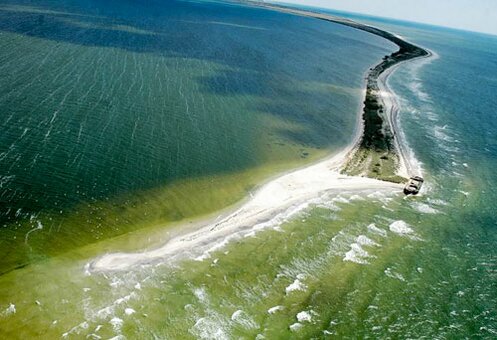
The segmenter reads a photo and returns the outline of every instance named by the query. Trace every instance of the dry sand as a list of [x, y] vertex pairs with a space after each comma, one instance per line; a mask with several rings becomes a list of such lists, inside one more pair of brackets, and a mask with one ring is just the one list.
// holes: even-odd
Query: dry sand
[[163, 246], [153, 250], [136, 253], [124, 253], [106, 254], [89, 265], [91, 271], [125, 270], [134, 265], [158, 262], [165, 262], [169, 263], [179, 259], [204, 257], [210, 252], [220, 248], [228, 242], [269, 226], [271, 221], [276, 217], [280, 221], [285, 219], [311, 202], [326, 193], [348, 191], [380, 190], [397, 191], [402, 190], [402, 185], [367, 178], [346, 176], [339, 173], [340, 168], [350, 151], [350, 147], [335, 156], [313, 165], [284, 175], [266, 184], [245, 204], [237, 210], [220, 221], [202, 226], [198, 230], [173, 238]]

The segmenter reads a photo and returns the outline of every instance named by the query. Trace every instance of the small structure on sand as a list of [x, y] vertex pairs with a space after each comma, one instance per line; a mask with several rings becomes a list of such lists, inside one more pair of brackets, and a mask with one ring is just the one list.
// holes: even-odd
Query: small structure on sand
[[424, 182], [423, 178], [419, 176], [414, 176], [409, 179], [409, 180], [404, 189], [404, 194], [407, 195], [414, 195], [418, 194]]

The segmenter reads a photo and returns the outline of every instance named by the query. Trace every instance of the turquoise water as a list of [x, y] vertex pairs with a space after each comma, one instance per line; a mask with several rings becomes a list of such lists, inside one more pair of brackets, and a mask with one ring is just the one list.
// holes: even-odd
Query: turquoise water
[[[392, 31], [436, 52], [438, 58], [431, 61], [403, 65], [391, 76], [390, 85], [399, 97], [401, 108], [400, 120], [408, 142], [422, 165], [427, 182], [425, 192], [420, 196], [405, 199], [400, 193], [372, 192], [329, 194], [288, 221], [277, 220], [271, 229], [226, 246], [203, 261], [189, 261], [171, 266], [167, 263], [136, 268], [125, 273], [85, 274], [86, 259], [78, 253], [51, 258], [0, 276], [0, 332], [7, 338], [102, 337], [204, 339], [256, 338], [260, 339], [359, 338], [475, 338], [492, 339], [497, 336], [497, 195], [493, 189], [497, 164], [497, 99], [494, 95], [497, 85], [497, 37], [364, 17], [354, 17]], [[336, 25], [259, 11], [258, 25], [286, 17], [288, 30], [282, 36], [304, 30], [307, 38], [327, 44], [329, 34], [343, 38], [342, 56], [348, 55], [346, 64], [352, 64], [348, 38], [354, 32]], [[254, 10], [241, 7], [221, 7], [226, 11], [239, 13], [235, 23], [247, 25], [240, 17]], [[358, 70], [355, 86], [359, 85], [362, 72], [376, 59], [369, 56]], [[377, 39], [357, 32], [355, 38], [363, 42]], [[347, 112], [355, 115], [357, 101], [352, 103]], [[341, 72], [330, 64], [329, 72]]]

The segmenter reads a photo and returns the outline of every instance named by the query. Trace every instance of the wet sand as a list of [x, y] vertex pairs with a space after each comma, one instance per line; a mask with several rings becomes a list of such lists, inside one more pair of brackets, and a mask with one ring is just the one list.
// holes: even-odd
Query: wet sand
[[132, 266], [160, 262], [170, 263], [187, 258], [203, 258], [211, 252], [220, 248], [228, 242], [238, 239], [256, 231], [271, 227], [274, 221], [284, 221], [313, 202], [320, 199], [324, 194], [346, 192], [361, 192], [367, 190], [379, 191], [384, 190], [389, 192], [402, 190], [402, 185], [363, 177], [355, 177], [342, 175], [339, 171], [350, 150], [346, 149], [333, 157], [308, 167], [284, 175], [266, 184], [246, 203], [237, 210], [220, 221], [204, 225], [198, 230], [173, 238], [163, 246], [153, 250], [136, 253], [118, 253], [105, 255], [90, 263], [88, 269], [92, 271], [125, 270]]

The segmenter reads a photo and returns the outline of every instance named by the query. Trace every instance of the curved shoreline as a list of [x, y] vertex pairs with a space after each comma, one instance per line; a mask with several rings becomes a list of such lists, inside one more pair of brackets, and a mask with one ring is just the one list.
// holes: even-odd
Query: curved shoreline
[[[400, 106], [394, 93], [390, 88], [388, 83], [389, 78], [402, 63], [399, 63], [384, 72], [378, 79], [378, 85], [380, 89], [381, 98], [388, 112], [386, 116], [388, 120], [388, 123], [391, 127], [395, 137], [394, 140], [396, 150], [399, 154], [399, 166], [397, 174], [402, 177], [419, 176], [423, 175], [418, 161], [413, 157], [409, 157], [408, 152], [409, 154], [407, 143], [405, 136], [399, 125], [399, 114]], [[429, 58], [433, 55], [429, 51], [430, 55], [425, 58]], [[389, 101], [389, 104], [384, 103]]]
[[[86, 270], [90, 272], [125, 270], [133, 266], [162, 262], [172, 263], [187, 258], [198, 258], [202, 259], [229, 242], [252, 234], [257, 231], [271, 227], [286, 220], [298, 212], [317, 202], [326, 195], [344, 192], [385, 191], [401, 190], [403, 185], [370, 178], [346, 175], [342, 174], [343, 167], [356, 152], [364, 137], [364, 122], [359, 120], [352, 142], [339, 153], [315, 164], [286, 173], [266, 183], [249, 199], [233, 212], [217, 222], [205, 221], [199, 224], [199, 229], [175, 236], [159, 248], [136, 253], [116, 253], [106, 254], [87, 264]], [[346, 19], [279, 6], [250, 4], [266, 8], [338, 23], [379, 35], [397, 44], [400, 48], [412, 46], [426, 52], [425, 56], [431, 56], [429, 52], [409, 43], [390, 33]], [[414, 59], [409, 58], [395, 61], [372, 79], [371, 75], [384, 61], [370, 69], [366, 78], [366, 96], [372, 80], [385, 91], [389, 91], [386, 81], [395, 68], [404, 61]], [[391, 103], [387, 120], [394, 132], [396, 127], [396, 104]], [[399, 151], [400, 158], [406, 165], [405, 155]], [[398, 143], [399, 150], [403, 147]]]
[[420, 58], [429, 58], [433, 55], [430, 51], [409, 42], [397, 35], [373, 26], [329, 14], [280, 5], [239, 1], [245, 4], [286, 13], [318, 19], [343, 25], [379, 36], [397, 45], [399, 50], [384, 57], [381, 62], [372, 67], [367, 73], [366, 82], [366, 93], [362, 117], [362, 135], [351, 153], [342, 170], [345, 174], [363, 176], [399, 183], [404, 183], [410, 176], [421, 175], [419, 165], [416, 170], [412, 164], [418, 162], [409, 158], [406, 151], [408, 143], [399, 140], [404, 138], [398, 126], [398, 105], [387, 84], [387, 80], [391, 73], [402, 63]]

